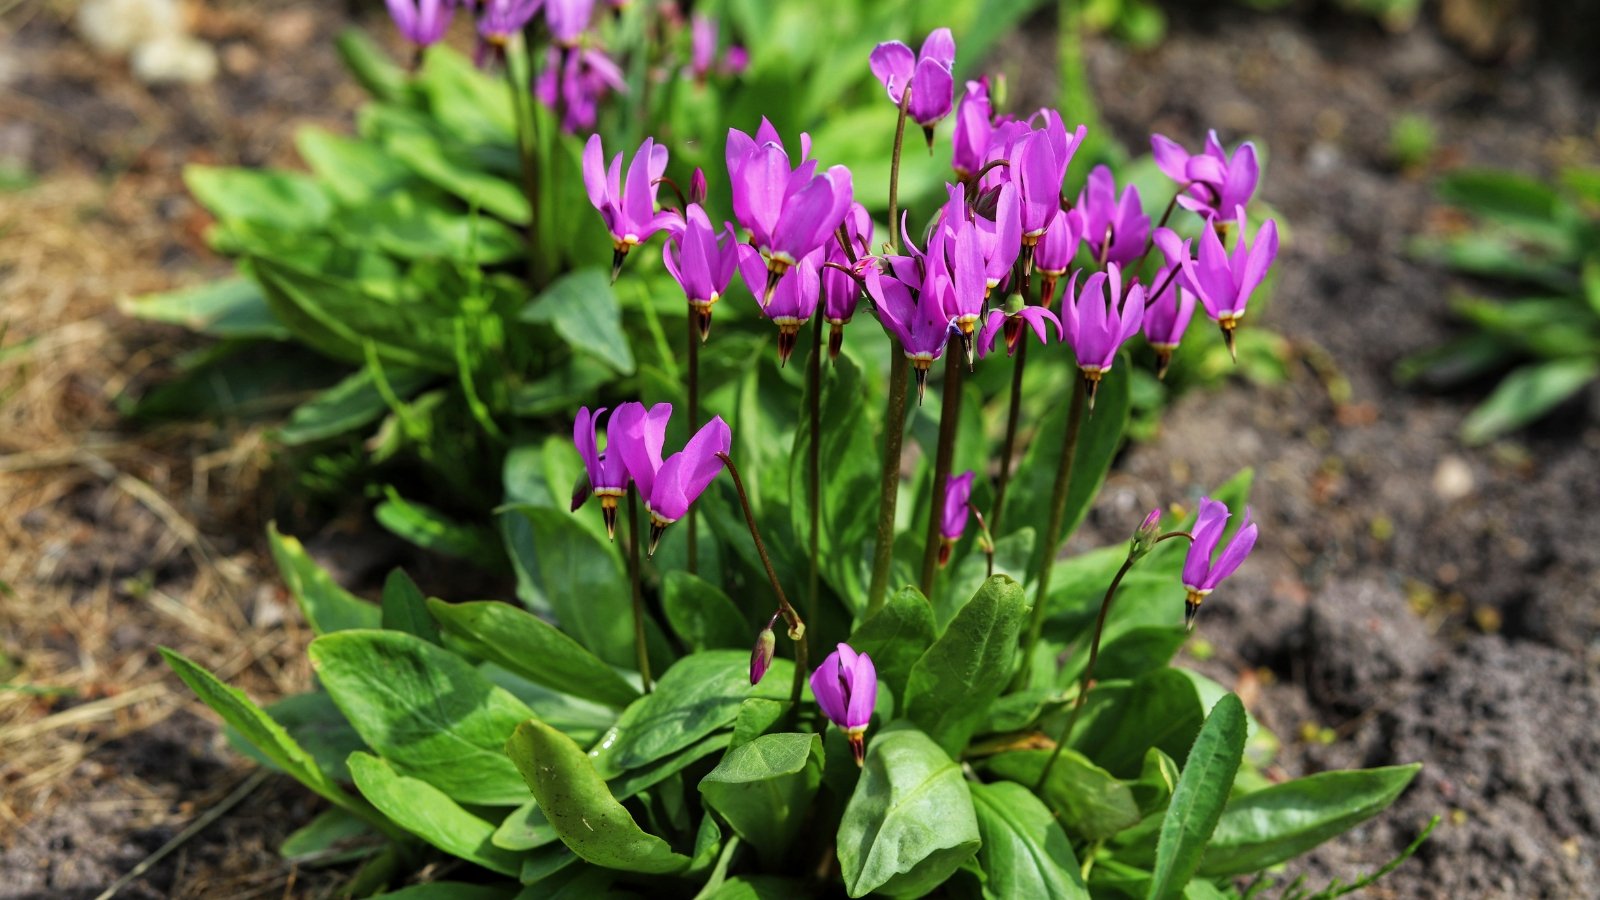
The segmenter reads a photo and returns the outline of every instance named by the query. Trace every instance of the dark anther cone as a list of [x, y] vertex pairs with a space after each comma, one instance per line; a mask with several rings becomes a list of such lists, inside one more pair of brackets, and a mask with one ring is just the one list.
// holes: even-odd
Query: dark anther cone
[[602, 507], [604, 521], [608, 535], [608, 538], [614, 542], [615, 534], [615, 528], [618, 510], [614, 504], [609, 504]]
[[1237, 355], [1234, 331], [1236, 326], [1231, 323], [1227, 324], [1223, 324], [1221, 328], [1226, 347], [1233, 361], [1237, 364]]
[[973, 371], [974, 367], [975, 335], [971, 332], [964, 331], [960, 333], [960, 342], [968, 364], [969, 372]]
[[1031, 275], [1033, 268], [1033, 263], [1034, 249], [1033, 245], [1024, 243], [1021, 249], [1021, 253], [1023, 264], [1023, 269], [1024, 275]]
[[831, 323], [828, 344], [828, 352], [830, 361], [836, 361], [841, 352], [844, 338], [844, 328], [842, 323]]
[[920, 367], [914, 367], [913, 370], [917, 386], [918, 407], [920, 407], [923, 403], [925, 392], [928, 370]]
[[785, 367], [797, 344], [798, 332], [780, 329], [778, 336], [778, 352], [781, 367]]
[[942, 539], [939, 547], [937, 563], [940, 568], [947, 566], [952, 554], [954, 543], [947, 539]]
[[1164, 379], [1165, 374], [1168, 372], [1172, 358], [1172, 351], [1160, 350], [1157, 353], [1157, 361], [1156, 374], [1158, 379]]
[[627, 255], [627, 249], [623, 247], [614, 248], [612, 269], [611, 274], [611, 280], [613, 285], [618, 278], [624, 261]]
[[865, 742], [863, 734], [855, 733], [847, 735], [852, 751], [857, 767], [864, 767]]
[[1084, 383], [1088, 411], [1092, 413], [1094, 409], [1096, 396], [1100, 381], [1097, 377], [1093, 379], [1085, 378]]
[[1201, 603], [1191, 600], [1186, 600], [1185, 605], [1185, 626], [1187, 631], [1192, 631], [1196, 617], [1200, 608]]
[[930, 156], [932, 155], [935, 136], [935, 128], [932, 126], [923, 126], [923, 131]]
[[770, 305], [778, 282], [785, 273], [769, 269], [764, 290], [762, 301], [763, 308]]
[[1048, 309], [1051, 305], [1059, 278], [1059, 275], [1049, 274], [1043, 274], [1041, 282], [1041, 289], [1040, 293], [1041, 301], [1041, 305]]
[[1020, 316], [1009, 316], [1004, 319], [1003, 332], [1008, 354], [1014, 354], [1023, 332], [1024, 322]]
[[570, 511], [575, 512], [583, 506], [591, 495], [591, 483], [586, 470], [576, 480], [571, 496], [571, 502]]
[[667, 526], [653, 522], [650, 531], [650, 537], [647, 556], [652, 557], [656, 551], [659, 541]]
[[712, 322], [712, 311], [708, 308], [694, 310], [699, 333], [702, 344], [706, 343], [708, 340]]

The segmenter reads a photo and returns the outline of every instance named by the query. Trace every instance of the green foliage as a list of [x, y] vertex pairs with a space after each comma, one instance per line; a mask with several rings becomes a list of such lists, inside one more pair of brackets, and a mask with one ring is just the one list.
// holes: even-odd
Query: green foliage
[[1471, 333], [1403, 360], [1395, 373], [1404, 382], [1436, 389], [1456, 388], [1494, 373], [1507, 372], [1496, 388], [1461, 424], [1461, 439], [1470, 444], [1485, 444], [1541, 420], [1592, 384], [1600, 373], [1600, 223], [1594, 199], [1583, 187], [1598, 177], [1592, 170], [1575, 169], [1565, 172], [1561, 184], [1546, 184], [1522, 175], [1494, 170], [1465, 170], [1448, 175], [1439, 185], [1439, 196], [1475, 217], [1473, 229], [1417, 239], [1413, 249], [1418, 255], [1469, 274], [1499, 281], [1512, 292], [1506, 299], [1460, 298], [1455, 303], [1456, 312], [1476, 330]]

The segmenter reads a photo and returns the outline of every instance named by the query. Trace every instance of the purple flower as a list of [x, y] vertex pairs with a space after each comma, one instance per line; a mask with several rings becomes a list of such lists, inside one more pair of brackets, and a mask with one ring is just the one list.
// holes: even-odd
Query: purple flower
[[599, 419], [607, 411], [603, 407], [591, 414], [587, 407], [581, 408], [574, 425], [573, 437], [575, 445], [583, 461], [591, 489], [600, 502], [608, 535], [614, 540], [616, 513], [619, 498], [625, 495], [629, 481], [629, 474], [621, 453], [623, 426], [627, 423], [622, 409], [630, 404], [625, 404], [613, 413], [607, 429], [607, 453], [598, 451], [596, 435]]
[[454, 0], [387, 0], [388, 10], [397, 28], [406, 39], [421, 48], [437, 43], [448, 29], [454, 14]]
[[583, 33], [588, 27], [592, 17], [594, 0], [544, 0], [545, 19], [555, 43], [568, 47], [576, 45]]
[[788, 155], [771, 124], [764, 119], [755, 139], [736, 129], [730, 129], [726, 151], [735, 217], [751, 234], [751, 244], [760, 251], [768, 271], [764, 289], [756, 294], [764, 304], [770, 303], [778, 281], [797, 261], [823, 245], [845, 218], [853, 202], [852, 184], [849, 169], [839, 165], [817, 174], [817, 162], [805, 159], [810, 147], [809, 135], [801, 135], [802, 159], [800, 166], [792, 169]]
[[1181, 240], [1170, 229], [1162, 228], [1156, 231], [1155, 242], [1168, 260], [1168, 264], [1157, 272], [1153, 283], [1161, 293], [1147, 297], [1143, 328], [1146, 339], [1157, 355], [1157, 377], [1163, 377], [1191, 319], [1196, 305], [1196, 297], [1192, 287], [1192, 264], [1189, 241]]
[[1024, 246], [1032, 248], [1042, 237], [1046, 229], [1061, 211], [1061, 194], [1067, 168], [1086, 135], [1086, 128], [1081, 124], [1069, 137], [1059, 113], [1046, 109], [1039, 112], [1044, 121], [1041, 127], [1015, 137], [1015, 147], [1009, 149], [1011, 166], [1009, 178], [1019, 186]]
[[698, 431], [681, 451], [662, 460], [661, 455], [671, 406], [663, 403], [645, 410], [642, 404], [624, 404], [613, 417], [626, 415], [619, 434], [624, 462], [646, 504], [651, 519], [650, 556], [654, 553], [664, 529], [684, 516], [690, 506], [724, 467], [717, 454], [730, 452], [732, 432], [721, 417], [715, 417]]
[[475, 60], [479, 66], [485, 65], [490, 56], [501, 57], [505, 46], [513, 36], [519, 33], [540, 9], [545, 0], [483, 0], [478, 26], [479, 39], [475, 53]]
[[1193, 267], [1193, 281], [1207, 314], [1220, 324], [1230, 354], [1235, 354], [1234, 331], [1245, 312], [1252, 292], [1262, 281], [1275, 258], [1278, 248], [1278, 236], [1275, 221], [1269, 220], [1262, 225], [1253, 245], [1247, 243], [1245, 235], [1246, 222], [1243, 207], [1236, 207], [1238, 235], [1237, 243], [1231, 255], [1224, 248], [1214, 228], [1207, 228], [1202, 235], [1198, 258]]
[[569, 134], [592, 129], [597, 121], [599, 102], [610, 92], [626, 92], [626, 84], [620, 69], [602, 50], [594, 47], [551, 47], [547, 51], [546, 64], [534, 83], [534, 95], [545, 106], [562, 111], [562, 129]]
[[1004, 331], [1008, 356], [1014, 355], [1025, 325], [1033, 330], [1041, 344], [1049, 343], [1047, 324], [1054, 324], [1058, 342], [1063, 334], [1062, 324], [1054, 313], [1042, 306], [1024, 306], [1011, 315], [999, 309], [994, 309], [989, 312], [987, 321], [978, 339], [978, 355], [985, 358], [992, 351], [996, 337]]
[[668, 271], [683, 289], [697, 322], [702, 342], [708, 338], [714, 306], [728, 286], [738, 261], [738, 241], [731, 223], [724, 223], [720, 238], [703, 209], [692, 202], [687, 209], [684, 228], [670, 232], [663, 248], [663, 261]]
[[718, 24], [714, 18], [696, 12], [691, 18], [691, 71], [696, 79], [703, 81], [714, 66], [718, 40]]
[[1158, 507], [1150, 511], [1135, 532], [1130, 543], [1129, 558], [1133, 561], [1137, 561], [1149, 553], [1154, 547], [1160, 537], [1161, 511]]
[[934, 124], [951, 113], [954, 97], [953, 65], [955, 54], [955, 44], [950, 28], [939, 28], [930, 33], [925, 40], [919, 54], [914, 55], [908, 46], [898, 41], [880, 43], [869, 55], [869, 65], [873, 73], [885, 87], [890, 99], [898, 106], [902, 103], [905, 90], [909, 87], [912, 93], [907, 106], [907, 114], [922, 126], [931, 151]]
[[961, 212], [961, 187], [951, 185], [951, 205], [946, 207], [947, 215], [931, 237], [928, 245], [922, 291], [933, 294], [942, 309], [958, 330], [970, 363], [975, 330], [982, 315], [988, 291], [986, 271], [977, 226]]
[[941, 356], [951, 335], [961, 335], [952, 315], [947, 314], [935, 292], [923, 290], [923, 282], [913, 273], [914, 263], [909, 257], [888, 257], [882, 261], [891, 268], [889, 273], [874, 267], [866, 272], [865, 279], [868, 293], [872, 298], [884, 328], [900, 342], [905, 355], [911, 363], [917, 383], [919, 406], [924, 398], [927, 373], [933, 362]]
[[1231, 156], [1225, 152], [1214, 130], [1209, 133], [1203, 153], [1191, 155], [1175, 142], [1159, 134], [1152, 135], [1151, 142], [1154, 159], [1161, 171], [1180, 184], [1183, 191], [1177, 199], [1181, 205], [1209, 219], [1228, 214], [1237, 207], [1247, 205], [1257, 185], [1259, 170], [1255, 148], [1251, 142], [1245, 142]]
[[[790, 275], [778, 282], [768, 303], [760, 307], [762, 314], [779, 327], [778, 350], [780, 365], [785, 366], [795, 346], [800, 328], [815, 314], [820, 298], [820, 280], [818, 271], [821, 255], [821, 248], [795, 263]], [[737, 247], [739, 271], [750, 291], [759, 298], [763, 289], [769, 284], [768, 273], [759, 251], [747, 245]]]
[[1111, 263], [1125, 265], [1143, 255], [1150, 234], [1150, 219], [1143, 211], [1137, 187], [1128, 184], [1119, 198], [1110, 168], [1100, 165], [1092, 170], [1077, 203], [1083, 240], [1101, 266]]
[[1042, 277], [1040, 296], [1042, 305], [1047, 308], [1051, 305], [1058, 280], [1069, 269], [1078, 249], [1081, 238], [1081, 217], [1077, 209], [1055, 216], [1033, 251], [1033, 267]]
[[986, 297], [1006, 279], [1022, 249], [1020, 208], [1017, 187], [1009, 182], [994, 190], [984, 192], [979, 199], [979, 208], [986, 207], [988, 198], [993, 200], [993, 216], [980, 215], [975, 219], [985, 268]]
[[617, 153], [605, 167], [600, 136], [595, 133], [586, 144], [583, 161], [584, 182], [591, 202], [601, 214], [613, 238], [614, 252], [612, 278], [616, 278], [624, 258], [631, 248], [677, 221], [677, 216], [671, 212], [655, 210], [657, 182], [664, 172], [668, 161], [668, 149], [647, 137], [636, 153], [628, 169], [626, 183], [622, 179], [622, 153]]
[[955, 113], [955, 122], [952, 138], [952, 167], [963, 182], [971, 180], [983, 166], [994, 129], [987, 79], [966, 82], [965, 91]]
[[959, 475], [950, 476], [947, 480], [940, 519], [941, 541], [938, 553], [938, 565], [942, 567], [948, 564], [953, 548], [964, 532], [969, 515], [969, 505], [975, 473], [969, 470]]
[[841, 643], [811, 675], [810, 682], [815, 699], [826, 717], [845, 731], [858, 766], [863, 765], [865, 748], [864, 736], [871, 719], [877, 698], [877, 675], [871, 657], [863, 652], [859, 654], [846, 644]]
[[654, 486], [656, 474], [661, 466], [665, 435], [672, 408], [669, 403], [662, 403], [646, 408], [641, 402], [623, 403], [614, 411], [608, 432], [608, 450], [618, 455], [643, 498], [648, 501]]
[[[1062, 324], [1084, 377], [1089, 409], [1093, 409], [1095, 392], [1105, 372], [1111, 369], [1120, 346], [1140, 330], [1144, 314], [1145, 288], [1134, 282], [1124, 298], [1122, 275], [1119, 267], [1113, 263], [1106, 272], [1096, 272], [1088, 278], [1081, 293], [1076, 292], [1077, 272], [1073, 275], [1063, 299]], [[1109, 300], [1105, 290], [1109, 283]]]
[[[843, 226], [849, 245], [847, 253], [837, 234], [829, 239], [824, 248], [825, 262], [836, 264], [822, 268], [819, 274], [823, 314], [830, 327], [829, 344], [830, 359], [836, 359], [842, 348], [844, 326], [850, 322], [859, 303], [863, 288], [860, 278], [866, 266], [873, 264], [869, 252], [873, 229], [870, 215], [863, 205], [857, 203], [852, 206]], [[844, 266], [852, 271], [842, 271], [834, 266]]]
[[1191, 628], [1202, 601], [1214, 588], [1235, 571], [1252, 550], [1257, 538], [1257, 527], [1251, 521], [1250, 511], [1247, 507], [1243, 525], [1213, 563], [1213, 556], [1231, 513], [1225, 504], [1202, 497], [1196, 523], [1192, 532], [1193, 538], [1184, 565], [1182, 579], [1187, 593], [1185, 605], [1185, 625]]
[[778, 614], [774, 614], [772, 618], [759, 633], [751, 653], [749, 678], [751, 685], [759, 684], [769, 668], [775, 655], [775, 635], [772, 627], [777, 622]]
[[691, 175], [688, 200], [692, 204], [703, 204], [708, 194], [708, 186], [706, 177], [702, 168], [697, 166]]

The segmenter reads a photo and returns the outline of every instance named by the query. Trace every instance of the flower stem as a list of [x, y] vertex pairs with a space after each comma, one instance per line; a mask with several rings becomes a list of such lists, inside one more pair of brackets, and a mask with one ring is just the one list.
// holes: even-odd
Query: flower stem
[[[690, 434], [697, 433], [700, 424], [699, 413], [699, 362], [700, 338], [696, 311], [690, 306], [686, 320], [686, 338], [688, 346], [687, 387]], [[691, 574], [697, 574], [698, 565], [697, 542], [697, 510], [691, 505], [687, 515], [687, 571]]]
[[641, 538], [639, 529], [637, 491], [629, 490], [628, 495], [629, 566], [630, 574], [637, 664], [645, 694], [652, 692], [652, 681], [645, 627], [645, 614], [643, 606], [641, 581], [642, 575], [639, 553]]
[[780, 584], [761, 536], [740, 473], [728, 453], [718, 452], [717, 456], [727, 468], [734, 483], [754, 544], [767, 574], [781, 613], [788, 627], [788, 635], [796, 644], [796, 667], [791, 696], [791, 716], [798, 711], [808, 667], [808, 648], [805, 622], [789, 602]]
[[539, 287], [543, 281], [541, 274], [542, 250], [539, 232], [540, 207], [538, 162], [536, 149], [538, 144], [537, 115], [531, 92], [531, 61], [524, 38], [518, 35], [507, 49], [504, 69], [511, 96], [524, 192], [530, 207], [530, 221], [528, 227], [528, 239], [527, 275], [531, 290]]
[[990, 526], [994, 533], [998, 533], [1001, 525], [1021, 411], [1022, 386], [1027, 349], [1027, 342], [1025, 334], [1017, 350], [1014, 362], [1006, 428], [1000, 459], [1000, 468], [993, 507], [989, 519]]
[[[910, 369], [900, 342], [891, 336], [888, 396], [883, 424], [884, 433], [879, 516], [876, 531], [872, 573], [869, 585], [867, 611], [869, 615], [882, 607], [885, 600], [893, 557], [894, 530], [900, 474], [900, 461], [904, 432]], [[899, 244], [898, 205], [898, 182], [911, 89], [908, 85], [901, 98], [894, 142], [888, 196], [889, 227], [888, 241], [891, 252], [897, 252]]]
[[1071, 476], [1084, 410], [1086, 396], [1082, 377], [1074, 377], [1072, 395], [1065, 435], [1053, 490], [1049, 519], [1043, 543], [1039, 549], [1040, 562], [1036, 580], [1036, 594], [1027, 634], [1023, 648], [1022, 667], [1016, 679], [1017, 686], [1024, 686], [1030, 676], [1032, 656], [1041, 635], [1049, 593], [1049, 583], [1061, 542], [1065, 508], [1071, 482]]
[[934, 466], [934, 475], [927, 533], [920, 582], [922, 593], [931, 600], [934, 578], [936, 574], [946, 489], [948, 485], [961, 409], [961, 384], [963, 357], [960, 339], [952, 336], [945, 350], [946, 361], [939, 434]]
[[824, 354], [824, 328], [825, 316], [818, 314], [813, 316], [814, 322], [812, 351], [808, 359], [807, 375], [809, 399], [808, 407], [810, 438], [807, 450], [807, 492], [809, 519], [809, 555], [806, 609], [807, 614], [815, 617], [817, 613], [819, 586], [820, 530], [820, 470], [821, 420], [821, 360]]

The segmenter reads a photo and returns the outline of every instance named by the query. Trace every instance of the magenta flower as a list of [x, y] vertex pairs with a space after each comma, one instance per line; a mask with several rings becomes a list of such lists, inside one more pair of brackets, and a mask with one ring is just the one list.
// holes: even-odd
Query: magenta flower
[[569, 47], [576, 45], [591, 21], [595, 0], [544, 0], [544, 16], [554, 41], [558, 44]]
[[986, 297], [1007, 278], [1022, 248], [1021, 218], [1017, 187], [1009, 182], [992, 191], [985, 191], [979, 198], [979, 209], [987, 207], [989, 198], [993, 200], [993, 216], [980, 214], [975, 220], [985, 269]]
[[[630, 404], [624, 404], [612, 413], [607, 430], [607, 452], [603, 453], [597, 448], [596, 433], [600, 417], [607, 411], [603, 407], [591, 414], [587, 407], [581, 408], [574, 425], [573, 437], [575, 445], [583, 461], [592, 493], [599, 498], [608, 535], [613, 541], [618, 500], [626, 494], [630, 475], [621, 454], [622, 436], [626, 419], [622, 410]], [[583, 502], [579, 498], [574, 506], [574, 510]]]
[[691, 175], [688, 199], [690, 203], [703, 205], [708, 195], [708, 186], [706, 177], [702, 168], [696, 167]]
[[994, 128], [987, 79], [966, 82], [965, 91], [955, 113], [955, 122], [952, 138], [952, 167], [962, 182], [970, 181], [984, 165]]
[[671, 231], [663, 247], [663, 260], [666, 268], [683, 289], [697, 322], [702, 342], [708, 338], [713, 308], [727, 288], [737, 265], [739, 245], [731, 223], [724, 223], [721, 234], [714, 230], [707, 215], [699, 205], [692, 203], [688, 206], [683, 229]]
[[[1062, 324], [1084, 377], [1089, 409], [1093, 409], [1095, 392], [1103, 375], [1111, 369], [1121, 345], [1140, 330], [1144, 315], [1145, 288], [1137, 283], [1132, 284], [1124, 298], [1122, 275], [1119, 267], [1113, 262], [1106, 272], [1096, 272], [1088, 278], [1081, 293], [1076, 292], [1077, 273], [1075, 272], [1064, 294]], [[1105, 290], [1109, 283], [1109, 300]]]
[[1081, 217], [1079, 211], [1075, 209], [1056, 216], [1037, 243], [1033, 253], [1033, 267], [1041, 276], [1040, 300], [1047, 309], [1051, 305], [1059, 278], [1067, 272], [1076, 256], [1081, 238]]
[[1193, 267], [1193, 281], [1207, 314], [1219, 324], [1230, 354], [1235, 354], [1234, 331], [1245, 312], [1250, 296], [1263, 279], [1275, 258], [1278, 248], [1278, 235], [1275, 221], [1267, 220], [1260, 229], [1253, 244], [1247, 243], [1245, 233], [1246, 224], [1243, 207], [1236, 207], [1238, 235], [1237, 243], [1231, 255], [1224, 248], [1214, 228], [1204, 228], [1198, 258]]
[[1119, 198], [1111, 171], [1102, 164], [1092, 170], [1077, 203], [1083, 240], [1099, 264], [1115, 263], [1124, 266], [1142, 255], [1150, 236], [1151, 221], [1144, 212], [1137, 187], [1128, 184]]
[[955, 55], [955, 43], [950, 28], [939, 28], [930, 33], [925, 40], [919, 54], [913, 54], [909, 46], [897, 41], [881, 43], [869, 55], [869, 65], [873, 73], [885, 87], [889, 97], [897, 106], [902, 104], [904, 91], [909, 87], [911, 94], [907, 107], [907, 114], [922, 126], [931, 152], [934, 125], [951, 112], [954, 96], [953, 66]]
[[1196, 523], [1192, 532], [1193, 538], [1184, 565], [1182, 579], [1187, 594], [1185, 604], [1185, 625], [1192, 629], [1195, 616], [1203, 600], [1214, 588], [1235, 571], [1252, 550], [1257, 538], [1257, 526], [1251, 522], [1251, 513], [1247, 506], [1243, 525], [1213, 563], [1214, 553], [1231, 514], [1226, 504], [1202, 497]]
[[1161, 512], [1160, 508], [1154, 508], [1146, 516], [1136, 530], [1130, 542], [1129, 559], [1135, 562], [1149, 553], [1159, 541], [1161, 534]]
[[938, 555], [938, 565], [942, 567], [948, 564], [954, 545], [963, 535], [969, 516], [969, 505], [975, 473], [969, 470], [961, 474], [950, 476], [947, 481], [940, 518], [941, 539]]
[[853, 201], [850, 170], [840, 165], [818, 174], [816, 161], [805, 159], [810, 147], [809, 135], [801, 136], [802, 158], [799, 168], [791, 168], [789, 156], [769, 122], [764, 119], [755, 139], [736, 129], [730, 129], [726, 149], [735, 218], [750, 232], [750, 243], [760, 251], [768, 271], [764, 289], [756, 294], [764, 304], [769, 303], [779, 280], [798, 260], [822, 246], [846, 218]]
[[863, 765], [865, 749], [864, 735], [871, 719], [876, 702], [878, 682], [874, 664], [868, 654], [858, 652], [841, 642], [811, 675], [810, 682], [815, 699], [826, 717], [845, 732], [858, 766]]
[[[778, 327], [778, 352], [781, 366], [785, 366], [796, 345], [800, 328], [816, 313], [821, 289], [818, 270], [822, 252], [819, 248], [793, 265], [791, 275], [778, 282], [768, 303], [759, 307], [762, 313]], [[752, 294], [759, 298], [768, 281], [769, 273], [758, 250], [747, 245], [738, 245], [738, 270]]]
[[[958, 331], [970, 364], [976, 327], [983, 313], [988, 292], [985, 266], [980, 246], [977, 226], [958, 211], [945, 217], [942, 223], [935, 228], [928, 245], [922, 288], [923, 293], [932, 294]], [[961, 188], [950, 185], [952, 193], [951, 205], [957, 210], [961, 209]]]
[[665, 528], [682, 518], [694, 502], [723, 468], [723, 462], [716, 454], [730, 452], [732, 431], [720, 416], [712, 419], [691, 438], [683, 450], [662, 460], [661, 455], [671, 407], [663, 402], [646, 411], [642, 405], [624, 405], [613, 417], [626, 415], [619, 434], [623, 459], [652, 519], [649, 552], [652, 557]]
[[480, 67], [486, 64], [491, 56], [498, 58], [503, 56], [505, 46], [513, 36], [519, 33], [540, 9], [545, 0], [483, 0], [478, 21], [479, 38], [475, 52], [475, 61]]
[[886, 330], [901, 343], [903, 352], [911, 363], [917, 383], [919, 406], [924, 398], [927, 373], [933, 362], [941, 356], [951, 336], [961, 335], [953, 317], [945, 312], [936, 292], [922, 290], [923, 284], [912, 272], [907, 257], [890, 257], [883, 261], [897, 274], [891, 274], [874, 267], [867, 271], [865, 278], [868, 293], [872, 298], [880, 319]]
[[575, 133], [592, 129], [597, 121], [599, 102], [612, 92], [626, 92], [626, 85], [620, 67], [597, 47], [576, 47], [564, 48], [552, 46], [547, 51], [546, 64], [535, 80], [534, 95], [545, 106], [562, 111], [561, 128], [567, 133]]
[[613, 239], [614, 252], [612, 278], [617, 278], [623, 260], [630, 249], [678, 220], [674, 213], [655, 210], [657, 183], [664, 173], [668, 160], [667, 148], [646, 137], [629, 166], [625, 183], [622, 179], [622, 153], [617, 153], [605, 167], [600, 136], [596, 133], [587, 141], [583, 161], [584, 182], [591, 202], [601, 214]]
[[455, 11], [455, 0], [386, 0], [389, 13], [399, 31], [406, 39], [420, 48], [429, 46], [440, 41], [448, 29]]
[[1162, 228], [1156, 230], [1155, 241], [1169, 263], [1156, 273], [1153, 283], [1160, 294], [1147, 296], [1143, 328], [1146, 339], [1157, 355], [1157, 377], [1163, 377], [1193, 315], [1197, 299], [1192, 287], [1192, 261], [1190, 257], [1190, 241], [1182, 240], [1170, 229]]
[[1203, 153], [1191, 155], [1175, 142], [1159, 134], [1152, 135], [1151, 142], [1154, 159], [1161, 171], [1180, 185], [1179, 204], [1209, 219], [1228, 214], [1237, 207], [1247, 205], [1257, 185], [1259, 170], [1255, 148], [1251, 142], [1245, 142], [1231, 156], [1225, 152], [1214, 130], [1209, 133]]
[[[830, 327], [829, 344], [830, 359], [836, 359], [842, 349], [844, 326], [852, 320], [862, 294], [861, 274], [872, 262], [869, 252], [873, 229], [870, 213], [857, 202], [845, 219], [844, 228], [850, 252], [840, 242], [837, 234], [829, 239], [824, 248], [825, 262], [835, 264], [821, 269], [819, 275], [823, 314]], [[851, 271], [842, 271], [836, 266], [844, 266]]]
[[775, 635], [773, 629], [779, 615], [775, 613], [764, 628], [759, 633], [751, 653], [749, 677], [751, 685], [759, 684], [768, 670], [775, 655]]
[[648, 500], [653, 489], [657, 470], [661, 467], [666, 430], [672, 410], [670, 403], [661, 403], [647, 408], [641, 402], [623, 403], [614, 411], [608, 432], [608, 451], [619, 456], [642, 497]]
[[992, 309], [978, 340], [978, 355], [985, 358], [992, 350], [997, 336], [1004, 332], [1008, 357], [1014, 355], [1025, 325], [1031, 328], [1041, 344], [1049, 344], [1048, 325], [1054, 324], [1057, 341], [1061, 339], [1063, 332], [1062, 324], [1054, 313], [1042, 306], [1024, 306], [1011, 315], [1000, 309]]
[[1010, 179], [1019, 186], [1024, 246], [1031, 248], [1041, 239], [1046, 229], [1061, 210], [1061, 194], [1067, 168], [1086, 135], [1086, 128], [1082, 124], [1069, 136], [1060, 115], [1052, 110], [1044, 109], [1040, 113], [1044, 120], [1040, 127], [1017, 138], [1015, 146], [1008, 151], [1011, 155]]

